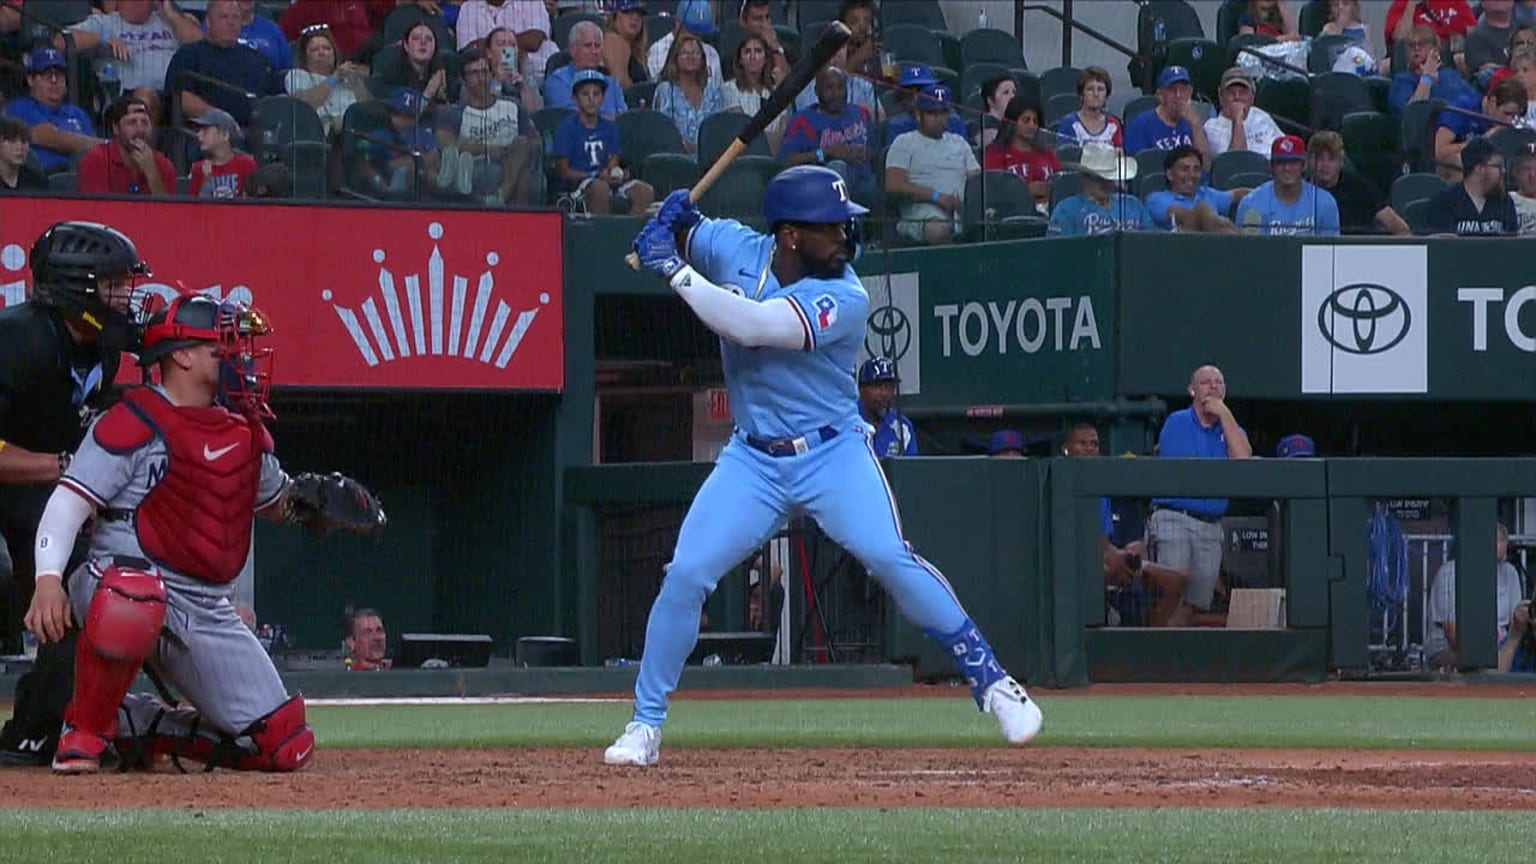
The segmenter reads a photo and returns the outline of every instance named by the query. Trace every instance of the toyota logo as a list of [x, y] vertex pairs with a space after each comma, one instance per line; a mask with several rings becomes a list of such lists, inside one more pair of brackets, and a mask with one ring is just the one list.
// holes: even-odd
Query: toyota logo
[[[911, 348], [911, 335], [910, 322], [905, 312], [893, 305], [885, 305], [871, 311], [868, 321], [865, 348], [871, 356], [883, 356], [899, 362]], [[879, 344], [871, 345], [872, 339]]]
[[1338, 288], [1324, 300], [1318, 311], [1318, 328], [1325, 339], [1335, 347], [1346, 352], [1363, 355], [1384, 353], [1402, 342], [1411, 328], [1412, 320], [1410, 309], [1402, 296], [1389, 288], [1378, 284], [1356, 283]]

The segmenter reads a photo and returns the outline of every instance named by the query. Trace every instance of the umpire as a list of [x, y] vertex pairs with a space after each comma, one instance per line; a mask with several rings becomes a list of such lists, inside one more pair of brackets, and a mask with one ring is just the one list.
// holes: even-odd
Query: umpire
[[[122, 351], [133, 349], [138, 334], [133, 315], [135, 281], [150, 274], [131, 240], [103, 224], [63, 221], [44, 232], [31, 249], [32, 295], [26, 302], [0, 311], [0, 534], [13, 559], [13, 576], [0, 585], [0, 646], [9, 654], [19, 653], [21, 615], [29, 605], [33, 586], [35, 533], [46, 502], [92, 416], [106, 407]], [[0, 764], [49, 765], [56, 748], [64, 711], [73, 688], [74, 629], [63, 641], [40, 645], [35, 663], [16, 685], [14, 717], [0, 731]], [[88, 545], [84, 533], [70, 564], [71, 569], [84, 559]]]

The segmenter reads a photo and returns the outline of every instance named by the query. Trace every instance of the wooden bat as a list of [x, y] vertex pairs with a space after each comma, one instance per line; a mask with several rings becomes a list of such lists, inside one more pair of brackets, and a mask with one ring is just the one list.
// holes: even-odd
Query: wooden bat
[[[840, 21], [833, 21], [823, 32], [806, 56], [788, 72], [784, 80], [779, 83], [745, 127], [689, 191], [690, 202], [698, 203], [724, 172], [777, 117], [793, 105], [796, 98], [847, 42], [851, 36], [851, 30]], [[626, 263], [634, 270], [640, 270], [640, 260], [633, 251], [626, 256]]]

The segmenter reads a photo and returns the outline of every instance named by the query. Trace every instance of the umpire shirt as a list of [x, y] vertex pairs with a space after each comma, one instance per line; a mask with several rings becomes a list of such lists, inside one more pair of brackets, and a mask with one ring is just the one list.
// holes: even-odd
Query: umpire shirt
[[[1208, 427], [1202, 424], [1192, 406], [1173, 413], [1166, 419], [1159, 436], [1158, 453], [1159, 458], [1228, 458], [1227, 446], [1220, 422]], [[1152, 500], [1152, 506], [1182, 511], [1206, 517], [1218, 518], [1225, 514], [1228, 504], [1226, 499], [1157, 498]]]

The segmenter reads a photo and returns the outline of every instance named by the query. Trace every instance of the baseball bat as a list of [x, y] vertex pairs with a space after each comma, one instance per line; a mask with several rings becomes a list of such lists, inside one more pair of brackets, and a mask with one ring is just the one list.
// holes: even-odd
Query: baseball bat
[[[799, 93], [814, 80], [817, 73], [832, 59], [851, 37], [851, 30], [840, 21], [832, 21], [806, 55], [789, 71], [784, 80], [779, 83], [748, 123], [702, 177], [689, 189], [689, 198], [693, 203], [698, 203], [724, 172], [775, 119], [793, 104]], [[635, 252], [630, 252], [625, 259], [631, 269], [640, 270], [640, 262]]]

